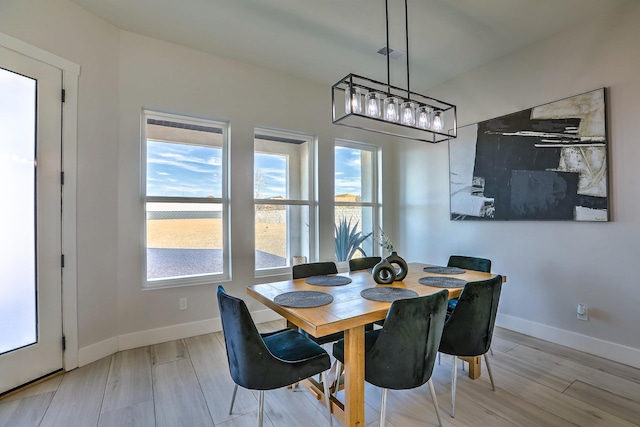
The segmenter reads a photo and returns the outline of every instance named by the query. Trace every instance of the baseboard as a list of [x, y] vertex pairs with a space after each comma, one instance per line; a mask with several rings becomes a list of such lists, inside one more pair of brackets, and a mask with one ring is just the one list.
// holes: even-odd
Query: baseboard
[[[220, 318], [214, 318], [201, 321], [186, 323], [125, 334], [102, 341], [79, 349], [79, 366], [83, 366], [115, 353], [118, 351], [126, 350], [160, 343], [219, 331], [222, 329]], [[256, 324], [282, 319], [282, 317], [273, 311], [268, 309], [256, 311], [251, 313]]]
[[80, 348], [78, 352], [78, 367], [81, 367], [115, 353], [119, 350], [118, 339], [117, 337], [113, 337], [88, 346]]
[[581, 334], [507, 315], [499, 314], [496, 320], [497, 326], [574, 349], [621, 363], [627, 365], [640, 368], [640, 349], [606, 341]]

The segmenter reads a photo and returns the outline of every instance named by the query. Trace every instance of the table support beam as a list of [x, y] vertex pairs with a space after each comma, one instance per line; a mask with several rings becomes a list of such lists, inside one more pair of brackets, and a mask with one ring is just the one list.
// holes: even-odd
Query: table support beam
[[344, 351], [345, 364], [345, 425], [352, 427], [364, 427], [365, 423], [364, 416], [364, 362], [364, 350], [365, 346], [364, 341], [364, 326], [361, 325], [345, 331]]
[[458, 357], [462, 360], [468, 363], [469, 369], [469, 377], [472, 379], [476, 379], [480, 377], [481, 373], [481, 359], [480, 355], [475, 357]]

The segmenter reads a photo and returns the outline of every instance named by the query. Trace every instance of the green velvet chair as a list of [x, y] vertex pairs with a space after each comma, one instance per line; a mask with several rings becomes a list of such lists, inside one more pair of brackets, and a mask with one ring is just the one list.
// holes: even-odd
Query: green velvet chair
[[326, 378], [326, 371], [331, 367], [330, 356], [324, 349], [295, 330], [288, 329], [268, 334], [259, 333], [243, 300], [227, 294], [222, 286], [218, 286], [217, 295], [230, 372], [235, 385], [229, 413], [232, 412], [238, 385], [251, 390], [259, 390], [258, 426], [262, 426], [264, 409], [264, 390], [271, 390], [290, 385], [317, 374], [324, 376], [324, 386], [330, 424], [332, 427], [332, 418], [330, 410], [328, 382]]
[[349, 271], [355, 271], [364, 270], [372, 268], [382, 260], [382, 258], [377, 256], [370, 257], [354, 258], [349, 260]]
[[337, 274], [338, 272], [335, 262], [317, 262], [315, 263], [307, 263], [295, 265], [292, 268], [292, 275], [294, 280], [314, 276], [322, 275]]
[[[448, 294], [447, 289], [427, 296], [397, 300], [391, 304], [383, 328], [371, 331], [365, 333], [365, 380], [369, 383], [382, 388], [382, 396], [380, 420], [380, 427], [385, 426], [387, 391], [417, 388], [428, 382], [434, 407], [439, 424], [442, 425], [439, 413], [435, 391], [431, 380], [434, 364], [444, 325]], [[344, 362], [344, 339], [333, 344], [333, 356], [342, 363]]]
[[492, 388], [495, 392], [495, 386], [487, 353], [490, 349], [502, 284], [502, 278], [499, 274], [492, 278], [487, 280], [467, 283], [464, 288], [455, 309], [446, 320], [439, 348], [439, 352], [453, 356], [452, 371], [452, 392], [451, 417], [455, 416], [455, 393], [457, 377], [457, 369], [456, 356], [473, 357], [483, 355], [491, 381]]
[[[447, 266], [484, 272], [491, 273], [491, 260], [483, 258], [472, 257], [466, 256], [456, 255], [452, 255], [449, 259]], [[455, 298], [448, 301], [448, 312], [452, 311], [455, 307], [459, 299]]]

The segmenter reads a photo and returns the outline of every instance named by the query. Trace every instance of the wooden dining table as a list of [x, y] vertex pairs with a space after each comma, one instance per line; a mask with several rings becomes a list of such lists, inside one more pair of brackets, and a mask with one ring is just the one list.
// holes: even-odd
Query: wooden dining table
[[[363, 298], [360, 294], [362, 290], [378, 286], [389, 286], [409, 289], [414, 291], [420, 296], [428, 295], [439, 291], [443, 288], [423, 285], [418, 282], [421, 277], [431, 276], [454, 277], [469, 282], [489, 279], [496, 274], [468, 270], [464, 273], [455, 275], [443, 275], [422, 271], [431, 264], [409, 263], [407, 276], [403, 280], [387, 285], [378, 285], [374, 280], [371, 273], [366, 270], [339, 274], [353, 280], [349, 284], [337, 286], [320, 286], [308, 284], [304, 279], [290, 280], [254, 285], [247, 287], [248, 294], [286, 319], [288, 324], [302, 329], [316, 338], [344, 330], [344, 402], [339, 401], [335, 396], [331, 397], [332, 413], [346, 426], [355, 426], [364, 427], [364, 360], [365, 346], [364, 333], [365, 325], [385, 318], [391, 303], [387, 302], [379, 302]], [[294, 291], [319, 291], [333, 295], [333, 302], [319, 307], [307, 308], [293, 308], [277, 304], [274, 300], [278, 295]], [[480, 376], [480, 357], [462, 359], [469, 362], [469, 375], [473, 378]], [[449, 298], [456, 298], [462, 293], [462, 288], [449, 288]], [[323, 398], [322, 387], [313, 386], [312, 390], [318, 398]]]

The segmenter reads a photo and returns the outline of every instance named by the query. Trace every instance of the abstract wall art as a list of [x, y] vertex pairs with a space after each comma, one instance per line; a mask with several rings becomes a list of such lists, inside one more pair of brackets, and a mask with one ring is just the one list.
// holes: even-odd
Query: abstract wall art
[[608, 175], [605, 88], [593, 91], [511, 114], [459, 128], [457, 140], [449, 140], [450, 181], [450, 220], [546, 220], [609, 221]]

